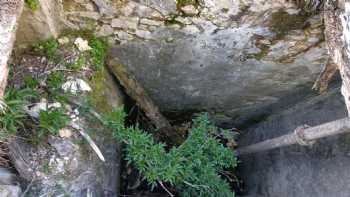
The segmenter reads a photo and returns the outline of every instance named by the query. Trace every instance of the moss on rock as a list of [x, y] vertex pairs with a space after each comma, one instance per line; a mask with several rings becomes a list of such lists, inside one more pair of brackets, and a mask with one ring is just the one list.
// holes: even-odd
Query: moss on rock
[[280, 9], [272, 14], [270, 22], [270, 28], [275, 34], [275, 38], [276, 40], [280, 40], [284, 38], [290, 31], [295, 30], [302, 29], [306, 28], [309, 24], [306, 19], [311, 15], [305, 12], [304, 12], [297, 14], [290, 14], [284, 10]]

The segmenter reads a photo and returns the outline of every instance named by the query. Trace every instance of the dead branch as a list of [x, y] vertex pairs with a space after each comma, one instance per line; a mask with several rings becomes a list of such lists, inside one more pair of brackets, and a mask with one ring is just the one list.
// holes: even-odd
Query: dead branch
[[138, 106], [144, 111], [146, 115], [155, 125], [158, 130], [166, 128], [171, 129], [171, 125], [167, 119], [162, 115], [157, 105], [155, 105], [152, 99], [148, 95], [142, 86], [140, 85], [132, 74], [126, 70], [124, 66], [112, 59], [108, 64], [110, 69], [111, 69], [118, 79], [122, 86], [124, 86], [126, 92], [131, 98], [135, 100]]

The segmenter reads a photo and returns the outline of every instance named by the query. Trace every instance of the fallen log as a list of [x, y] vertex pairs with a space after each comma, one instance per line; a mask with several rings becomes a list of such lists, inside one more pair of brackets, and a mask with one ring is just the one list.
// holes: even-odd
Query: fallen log
[[267, 140], [262, 142], [237, 149], [236, 153], [238, 156], [247, 154], [256, 153], [273, 149], [287, 146], [295, 144], [306, 146], [312, 145], [315, 140], [327, 137], [344, 133], [350, 132], [350, 118], [344, 118], [312, 127], [299, 127], [292, 133], [288, 134], [275, 138]]
[[125, 69], [125, 67], [116, 60], [112, 58], [108, 63], [108, 66], [113, 72], [118, 79], [120, 83], [125, 89], [126, 93], [133, 99], [135, 100], [137, 104], [145, 113], [148, 118], [153, 122], [155, 126], [158, 130], [165, 129], [171, 129], [172, 127], [168, 120], [163, 116], [158, 107], [148, 95], [145, 90], [138, 82], [134, 76]]
[[20, 15], [23, 9], [23, 0], [9, 0], [5, 1], [0, 1], [0, 98], [2, 98], [7, 84], [7, 80], [9, 69], [7, 65], [13, 46], [15, 38], [16, 25]]

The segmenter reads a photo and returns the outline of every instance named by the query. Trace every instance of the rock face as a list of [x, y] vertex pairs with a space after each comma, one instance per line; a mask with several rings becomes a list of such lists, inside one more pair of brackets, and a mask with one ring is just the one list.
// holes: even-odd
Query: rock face
[[[60, 1], [55, 4], [58, 9], [63, 8], [61, 21], [67, 27], [74, 29], [90, 29], [97, 32], [98, 36], [106, 36], [114, 46], [110, 56], [125, 66], [127, 70], [135, 76], [145, 88], [151, 98], [156, 101], [162, 111], [169, 112], [210, 111], [219, 122], [242, 123], [253, 116], [263, 116], [277, 105], [280, 107], [294, 102], [310, 92], [312, 85], [326, 60], [326, 52], [324, 44], [323, 27], [320, 16], [305, 13], [288, 1], [282, 0], [263, 1], [259, 0], [240, 1], [222, 0], [212, 0], [176, 2], [175, 0], [130, 0], [126, 1], [81, 0], [77, 1]], [[52, 13], [52, 17], [48, 17], [42, 24], [49, 26], [57, 14]], [[47, 34], [49, 28], [33, 28], [39, 31], [36, 35]], [[40, 15], [37, 10], [32, 16]], [[31, 34], [21, 33], [24, 37]], [[25, 26], [24, 29], [34, 29]]]
[[[246, 196], [272, 197], [283, 196], [287, 197], [302, 196], [316, 196], [320, 197], [335, 196], [343, 197], [348, 196], [350, 189], [350, 174], [348, 164], [350, 161], [349, 152], [350, 154], [349, 134], [330, 137], [319, 141], [311, 147], [292, 146], [247, 156], [240, 158], [242, 164], [238, 170], [246, 184], [247, 191]], [[241, 136], [240, 145], [247, 145], [282, 135], [291, 132], [299, 125], [307, 124], [311, 126], [346, 117], [347, 113], [343, 99], [337, 88], [324, 95], [319, 96], [300, 103], [295, 106], [276, 115], [270, 117], [265, 121], [251, 128]]]
[[112, 49], [111, 56], [124, 65], [129, 72], [134, 74], [138, 80], [142, 83], [149, 94], [159, 105], [162, 111], [178, 111], [201, 110], [224, 114], [224, 119], [231, 121], [243, 119], [244, 112], [253, 111], [276, 104], [290, 101], [289, 95], [293, 92], [311, 88], [312, 84], [325, 61], [326, 51], [323, 42], [322, 24], [319, 16], [306, 14], [297, 9], [291, 4], [281, 1], [254, 1], [234, 2], [226, 0], [218, 1], [205, 0], [198, 8], [200, 12], [198, 16], [178, 16], [167, 22], [167, 26], [158, 27], [148, 37], [148, 41], [136, 40], [117, 45]]
[[310, 92], [311, 87], [326, 60], [326, 52], [324, 44], [323, 27], [320, 16], [305, 13], [288, 1], [282, 0], [265, 1], [257, 0], [242, 1], [220, 0], [187, 1], [178, 3], [174, 0], [147, 0], [109, 1], [97, 0], [92, 1], [81, 0], [77, 1], [64, 1], [58, 6], [64, 8], [61, 19], [65, 26], [75, 29], [90, 29], [99, 35], [108, 37], [110, 42], [115, 46], [111, 53], [111, 57], [118, 61], [143, 84], [150, 97], [159, 105], [161, 110], [167, 112], [212, 111], [215, 118], [223, 123], [243, 123], [253, 116], [263, 116], [277, 105], [280, 107], [294, 102]]
[[[5, 1], [0, 2], [1, 9], [0, 10], [0, 98], [2, 98], [4, 94], [5, 88], [7, 84], [7, 81], [9, 69], [7, 65], [10, 57], [15, 39], [15, 30], [17, 25], [18, 19], [22, 12], [23, 6], [23, 1], [17, 0], [11, 0]], [[4, 108], [0, 101], [0, 109]]]
[[40, 40], [47, 39], [51, 37], [57, 38], [61, 31], [62, 27], [61, 19], [63, 10], [60, 1], [52, 0], [39, 0], [38, 8], [34, 10], [27, 7], [29, 6], [24, 6], [24, 9], [18, 25], [19, 27], [16, 36], [17, 41], [16, 42], [17, 48], [29, 44], [36, 42]]

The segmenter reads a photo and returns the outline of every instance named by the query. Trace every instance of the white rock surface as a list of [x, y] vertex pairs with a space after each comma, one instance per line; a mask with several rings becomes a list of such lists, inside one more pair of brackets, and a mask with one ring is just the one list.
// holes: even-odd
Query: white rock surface
[[91, 50], [91, 48], [88, 44], [88, 41], [83, 39], [79, 37], [74, 41], [75, 46], [79, 49], [78, 50], [83, 52], [86, 51]]
[[181, 8], [181, 9], [186, 15], [191, 16], [197, 15], [199, 12], [199, 10], [193, 5], [188, 5]]
[[19, 186], [11, 185], [0, 185], [0, 196], [3, 197], [20, 197], [21, 195], [21, 188]]
[[62, 129], [60, 129], [59, 132], [59, 136], [62, 138], [70, 138], [72, 135], [72, 131], [70, 129], [64, 128]]
[[52, 108], [59, 108], [63, 106], [61, 104], [57, 102], [53, 103], [47, 103], [46, 99], [42, 99], [39, 103], [34, 104], [33, 106], [27, 107], [26, 112], [32, 117], [38, 118], [40, 113], [40, 111], [45, 111]]
[[81, 79], [73, 79], [68, 81], [62, 85], [62, 88], [65, 92], [69, 92], [73, 94], [77, 94], [79, 92], [87, 92], [91, 91], [91, 87], [85, 81]]

